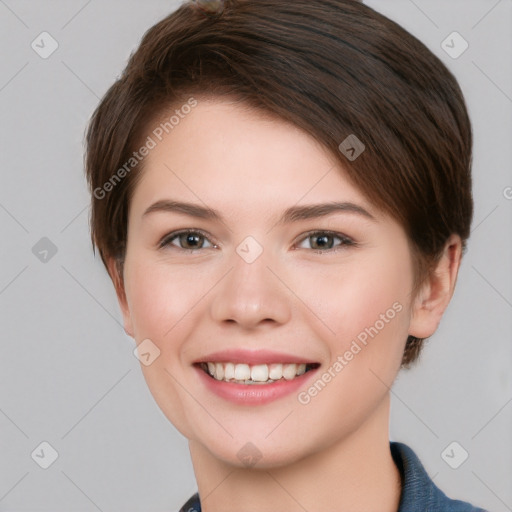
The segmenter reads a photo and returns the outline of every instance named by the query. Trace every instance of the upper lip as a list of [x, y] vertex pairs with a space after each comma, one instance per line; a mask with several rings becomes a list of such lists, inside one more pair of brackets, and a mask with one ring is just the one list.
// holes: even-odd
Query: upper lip
[[266, 350], [229, 349], [215, 352], [195, 360], [195, 364], [211, 362], [229, 362], [237, 364], [241, 364], [245, 363], [250, 365], [279, 363], [314, 364], [316, 361], [306, 358], [282, 352], [278, 352]]

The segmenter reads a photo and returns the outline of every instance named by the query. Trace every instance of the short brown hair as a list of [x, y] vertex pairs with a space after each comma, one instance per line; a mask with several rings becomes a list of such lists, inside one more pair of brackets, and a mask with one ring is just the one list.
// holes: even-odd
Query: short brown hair
[[[104, 263], [113, 257], [122, 265], [125, 252], [129, 202], [144, 162], [139, 162], [132, 171], [125, 166], [147, 133], [149, 124], [187, 96], [234, 96], [250, 106], [274, 115], [303, 129], [335, 155], [354, 184], [378, 207], [401, 223], [409, 238], [416, 269], [413, 296], [431, 271], [451, 233], [460, 234], [464, 252], [473, 214], [471, 186], [472, 132], [464, 97], [454, 76], [428, 48], [396, 23], [361, 3], [352, 0], [227, 0], [218, 3], [218, 11], [200, 8], [199, 2], [188, 2], [146, 32], [138, 49], [132, 54], [122, 75], [108, 90], [92, 117], [86, 136], [86, 172], [92, 196], [91, 235]], [[352, 134], [364, 143], [365, 151], [353, 162], [340, 151], [339, 144]], [[402, 363], [406, 367], [418, 357], [423, 340], [408, 336]]]

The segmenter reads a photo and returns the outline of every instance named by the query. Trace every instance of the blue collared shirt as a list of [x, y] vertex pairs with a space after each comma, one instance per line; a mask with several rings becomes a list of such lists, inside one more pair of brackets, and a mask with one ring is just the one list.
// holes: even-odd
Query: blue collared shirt
[[[393, 459], [400, 473], [402, 481], [402, 489], [398, 512], [487, 512], [483, 509], [478, 508], [466, 502], [449, 498], [433, 483], [414, 451], [405, 444], [397, 442], [390, 442], [390, 448]], [[200, 496], [196, 493], [181, 507], [180, 512], [201, 512]]]

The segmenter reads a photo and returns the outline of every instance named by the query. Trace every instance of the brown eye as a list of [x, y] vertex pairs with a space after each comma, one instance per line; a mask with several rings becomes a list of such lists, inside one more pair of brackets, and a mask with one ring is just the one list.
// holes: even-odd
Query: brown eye
[[159, 247], [167, 247], [171, 246], [180, 249], [193, 251], [194, 250], [208, 248], [204, 243], [210, 243], [210, 247], [214, 247], [202, 233], [197, 231], [181, 231], [183, 232], [172, 233], [164, 238]]
[[317, 236], [316, 234], [308, 238], [312, 241], [312, 249], [332, 249], [334, 242], [334, 237], [331, 235], [324, 234]]
[[179, 235], [179, 240], [182, 247], [186, 249], [194, 249], [201, 248], [205, 238], [200, 235], [191, 233], [186, 233]]
[[[334, 250], [338, 247], [346, 246], [355, 244], [352, 240], [338, 233], [320, 231], [309, 233], [298, 246], [301, 248], [309, 248], [303, 246], [304, 242], [309, 242], [311, 250], [326, 252]], [[336, 241], [342, 242], [338, 244]]]

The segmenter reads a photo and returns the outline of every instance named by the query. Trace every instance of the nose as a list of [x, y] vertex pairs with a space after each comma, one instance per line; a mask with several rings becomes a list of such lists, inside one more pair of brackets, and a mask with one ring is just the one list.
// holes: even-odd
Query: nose
[[211, 304], [211, 316], [217, 322], [237, 324], [245, 329], [253, 329], [262, 324], [285, 324], [291, 318], [291, 299], [283, 283], [277, 277], [275, 268], [269, 269], [264, 253], [250, 264], [236, 253], [233, 256], [233, 266], [216, 288], [214, 297]]

